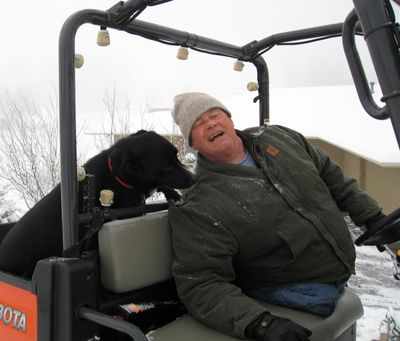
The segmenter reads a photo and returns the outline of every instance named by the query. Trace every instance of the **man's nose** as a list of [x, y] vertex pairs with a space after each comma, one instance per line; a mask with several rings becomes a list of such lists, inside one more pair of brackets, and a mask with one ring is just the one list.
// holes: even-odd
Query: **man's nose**
[[207, 121], [206, 119], [205, 125], [206, 129], [210, 129], [214, 127], [217, 123], [216, 121], [211, 119], [212, 118], [207, 118]]

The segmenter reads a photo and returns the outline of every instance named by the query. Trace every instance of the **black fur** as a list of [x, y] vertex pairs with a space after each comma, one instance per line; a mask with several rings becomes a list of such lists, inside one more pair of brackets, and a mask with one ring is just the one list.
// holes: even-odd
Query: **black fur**
[[[158, 188], [165, 193], [168, 200], [177, 200], [180, 196], [170, 188], [186, 188], [191, 186], [195, 180], [194, 176], [179, 161], [177, 157], [177, 149], [167, 140], [154, 132], [142, 130], [118, 141], [113, 146], [90, 159], [85, 165], [86, 172], [95, 176], [96, 186], [96, 198], [99, 198], [99, 194], [102, 189], [109, 189], [114, 191], [114, 201], [113, 208], [124, 208], [136, 206], [143, 202], [143, 197], [148, 197]], [[0, 270], [30, 278], [38, 260], [53, 256], [62, 256], [61, 210], [60, 185], [58, 185], [48, 194], [44, 197], [17, 222], [6, 235], [0, 245]], [[133, 188], [124, 187], [116, 178], [120, 179]], [[112, 174], [108, 166], [108, 158], [111, 158], [112, 166]], [[98, 201], [96, 206], [101, 206]]]

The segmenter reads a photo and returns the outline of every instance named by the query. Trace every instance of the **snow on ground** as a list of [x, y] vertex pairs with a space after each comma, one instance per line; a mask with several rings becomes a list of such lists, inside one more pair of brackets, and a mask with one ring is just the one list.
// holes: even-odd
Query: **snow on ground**
[[351, 278], [349, 282], [349, 287], [355, 290], [360, 297], [364, 307], [364, 316], [357, 322], [357, 341], [364, 341], [379, 340], [380, 324], [384, 319], [390, 305], [395, 311], [400, 312], [400, 282], [393, 277], [393, 273], [392, 262], [390, 256], [387, 252], [379, 252], [376, 247], [368, 246], [357, 247], [356, 275]]

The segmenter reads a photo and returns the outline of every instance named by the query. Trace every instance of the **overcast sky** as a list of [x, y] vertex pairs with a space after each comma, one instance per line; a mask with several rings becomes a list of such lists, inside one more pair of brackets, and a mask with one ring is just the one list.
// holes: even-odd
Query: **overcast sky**
[[[242, 73], [234, 72], [232, 68], [234, 60], [206, 55], [190, 50], [189, 60], [184, 62], [176, 59], [176, 48], [157, 43], [110, 29], [111, 45], [107, 47], [96, 46], [97, 27], [86, 25], [79, 29], [76, 38], [76, 51], [85, 57], [85, 65], [76, 71], [78, 110], [93, 112], [104, 109], [102, 101], [105, 91], [116, 91], [119, 96], [138, 103], [144, 98], [151, 103], [166, 103], [176, 93], [189, 90], [207, 91], [217, 96], [229, 96], [245, 91], [247, 82], [256, 80], [255, 68], [249, 64]], [[297, 29], [334, 23], [343, 21], [352, 8], [352, 0], [244, 0], [174, 0], [162, 5], [148, 8], [140, 15], [139, 19], [183, 30], [241, 46], [253, 40], [259, 40], [272, 34]], [[117, 2], [110, 0], [21, 0], [2, 2], [0, 28], [2, 38], [0, 60], [0, 92], [7, 91], [14, 96], [24, 96], [37, 101], [45, 101], [48, 96], [58, 90], [58, 39], [60, 30], [67, 17], [78, 10], [90, 8], [106, 10]], [[276, 47], [264, 55], [269, 67], [271, 87], [288, 87], [351, 84], [352, 80], [343, 54], [341, 40], [337, 38], [312, 44], [294, 47]]]

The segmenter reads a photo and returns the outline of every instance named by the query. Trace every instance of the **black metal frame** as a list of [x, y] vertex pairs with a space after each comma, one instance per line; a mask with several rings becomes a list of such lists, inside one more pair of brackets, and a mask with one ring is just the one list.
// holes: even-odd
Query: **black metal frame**
[[107, 11], [91, 10], [82, 10], [70, 16], [63, 25], [60, 35], [59, 44], [59, 69], [61, 153], [61, 183], [62, 205], [63, 240], [64, 251], [78, 241], [78, 209], [76, 165], [76, 140], [75, 73], [74, 63], [75, 49], [75, 36], [79, 27], [87, 23], [99, 26], [120, 30], [149, 39], [170, 44], [191, 48], [201, 52], [220, 55], [252, 63], [257, 71], [258, 95], [253, 101], [259, 101], [259, 122], [260, 126], [269, 122], [269, 79], [268, 68], [262, 54], [274, 46], [283, 43], [332, 36], [340, 36], [342, 32], [342, 23], [286, 32], [273, 35], [259, 41], [253, 41], [243, 46], [238, 46], [183, 31], [138, 20], [134, 18], [148, 5], [161, 3], [166, 1], [136, 0], [130, 0], [125, 3], [119, 2]]
[[[390, 15], [392, 9], [389, 0], [354, 0], [354, 10], [349, 14], [344, 23], [340, 23], [275, 34], [259, 41], [252, 41], [243, 46], [237, 46], [187, 32], [138, 20], [135, 18], [147, 7], [172, 0], [130, 0], [126, 2], [119, 2], [107, 11], [91, 10], [82, 10], [69, 17], [61, 30], [59, 44], [59, 67], [61, 154], [61, 186], [63, 241], [64, 251], [78, 242], [79, 219], [78, 214], [78, 190], [76, 168], [76, 135], [75, 78], [74, 58], [75, 54], [75, 34], [81, 25], [88, 23], [105, 28], [111, 28], [160, 42], [190, 48], [201, 52], [220, 55], [251, 63], [256, 67], [258, 82], [258, 95], [253, 101], [259, 101], [259, 126], [269, 123], [269, 80], [268, 67], [262, 55], [274, 46], [291, 42], [310, 41], [338, 36], [342, 36], [345, 53], [361, 103], [368, 114], [377, 119], [390, 119], [400, 147], [400, 74], [399, 45], [400, 35], [396, 26]], [[383, 108], [376, 104], [371, 95], [367, 80], [355, 44], [355, 35], [364, 32], [364, 38], [367, 44], [383, 94]], [[109, 325], [108, 317], [87, 307], [80, 310], [80, 317], [107, 326]], [[143, 337], [133, 328], [126, 329], [125, 325], [116, 326], [113, 320], [113, 327], [139, 339]]]
[[[390, 118], [400, 148], [400, 68], [399, 39], [400, 37], [398, 27], [394, 20], [394, 15], [391, 19], [392, 9], [388, 0], [353, 0], [355, 7], [347, 17], [343, 29], [343, 44], [345, 52], [361, 103], [369, 115], [377, 119], [385, 119]], [[356, 49], [354, 38], [354, 31], [357, 23], [360, 23], [364, 36], [378, 79], [383, 94], [382, 101], [387, 104], [381, 108], [372, 98], [362, 65]]]

